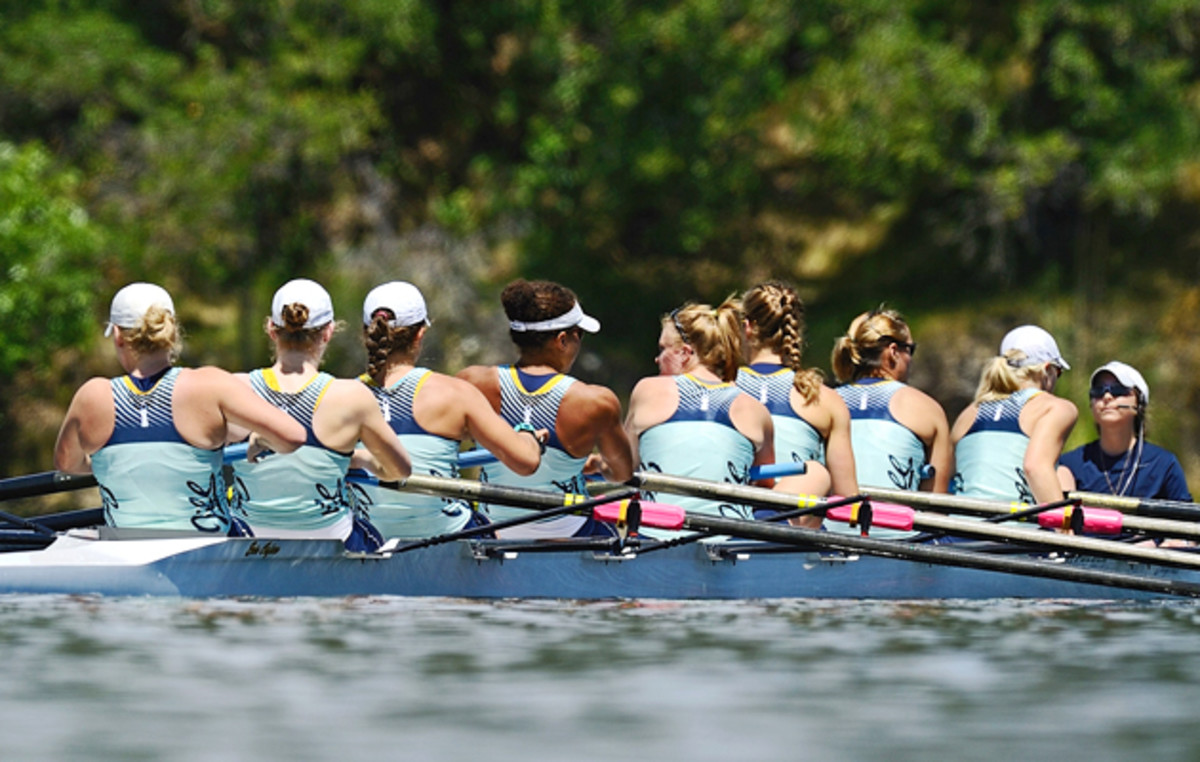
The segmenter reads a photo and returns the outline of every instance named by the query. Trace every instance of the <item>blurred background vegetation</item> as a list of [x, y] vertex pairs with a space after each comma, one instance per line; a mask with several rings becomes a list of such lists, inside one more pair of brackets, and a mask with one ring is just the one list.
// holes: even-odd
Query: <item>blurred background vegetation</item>
[[119, 371], [100, 332], [113, 291], [130, 280], [158, 281], [172, 291], [188, 336], [183, 362], [247, 369], [270, 361], [261, 328], [273, 289], [292, 276], [325, 282], [347, 326], [327, 359], [327, 369], [348, 376], [362, 369], [356, 326], [362, 295], [378, 281], [405, 278], [424, 289], [435, 320], [426, 361], [442, 371], [511, 358], [497, 293], [513, 277], [558, 279], [604, 324], [575, 371], [626, 395], [637, 378], [652, 372], [658, 315], [689, 299], [715, 301], [769, 277], [798, 285], [809, 307], [809, 363], [826, 369], [832, 341], [858, 312], [885, 302], [908, 315], [920, 346], [912, 381], [942, 401], [952, 419], [970, 399], [982, 364], [1009, 327], [1034, 321], [1054, 332], [1072, 368], [1059, 390], [1082, 407], [1072, 446], [1092, 438], [1085, 388], [1091, 368], [1116, 357], [1140, 367], [1152, 386], [1151, 438], [1179, 453], [1194, 489], [1200, 489], [1200, 70], [1200, 0], [969, 2], [965, 0], [645, 0], [438, 2], [418, 0], [0, 0], [0, 426], [0, 474], [50, 469], [54, 434], [70, 396], [85, 378]]

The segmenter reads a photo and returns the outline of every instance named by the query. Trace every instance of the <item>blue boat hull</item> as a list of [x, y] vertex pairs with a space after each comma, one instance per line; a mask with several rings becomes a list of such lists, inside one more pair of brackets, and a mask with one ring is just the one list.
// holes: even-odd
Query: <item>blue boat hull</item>
[[[717, 558], [699, 543], [622, 559], [591, 551], [520, 552], [510, 557], [486, 557], [475, 543], [462, 541], [384, 557], [351, 557], [337, 541], [204, 538], [133, 540], [97, 540], [66, 536], [45, 550], [0, 554], [0, 593], [63, 593], [119, 596], [266, 597], [381, 595], [477, 598], [645, 599], [751, 599], [774, 598], [905, 599], [1054, 598], [1063, 599], [1152, 599], [1155, 594], [1104, 586], [866, 556], [846, 556], [811, 552], [753, 553], [733, 558]], [[1076, 567], [1192, 582], [1200, 581], [1200, 573], [1119, 561], [1079, 558], [1066, 562]]]

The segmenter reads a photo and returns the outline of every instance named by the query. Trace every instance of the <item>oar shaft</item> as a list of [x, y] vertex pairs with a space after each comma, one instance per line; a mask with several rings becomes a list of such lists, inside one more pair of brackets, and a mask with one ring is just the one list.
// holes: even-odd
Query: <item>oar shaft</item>
[[415, 474], [397, 482], [381, 482], [382, 487], [446, 497], [531, 508], [552, 508], [569, 504], [563, 501], [580, 502], [588, 499], [590, 495], [572, 495], [485, 483], [469, 480]]
[[920, 545], [890, 540], [880, 540], [760, 522], [752, 522], [689, 512], [685, 525], [687, 529], [771, 542], [821, 547], [897, 559], [1002, 572], [1187, 597], [1200, 597], [1200, 584], [1183, 580], [1175, 580], [1082, 568], [1056, 563], [989, 555], [973, 551], [958, 550], [948, 546]]
[[[1036, 547], [1084, 553], [1091, 555], [1200, 569], [1200, 556], [1179, 551], [1129, 545], [1095, 538], [1061, 534], [1030, 527], [996, 525], [980, 521], [919, 512], [914, 519], [914, 528], [962, 536], [1016, 542]], [[810, 496], [801, 496], [745, 485], [735, 485], [640, 471], [633, 480], [645, 489], [690, 495], [715, 500], [726, 500], [759, 507], [795, 506], [799, 501], [808, 502], [815, 499]], [[869, 496], [887, 499], [916, 497], [916, 501], [955, 497], [945, 495], [870, 488], [864, 490]], [[981, 501], [963, 498], [980, 504], [989, 512], [994, 512], [998, 504], [992, 501]]]
[[0, 481], [0, 500], [14, 499], [44, 495], [92, 487], [96, 486], [96, 481], [93, 475], [75, 475], [62, 473], [55, 471], [49, 471], [29, 475], [7, 478]]
[[[863, 487], [863, 492], [873, 498], [911, 505], [918, 505], [933, 509], [965, 513], [978, 516], [1004, 516], [1020, 509], [1020, 504], [1007, 504], [999, 501], [937, 493], [917, 492], [875, 487]], [[1127, 515], [1122, 522], [1124, 528], [1158, 535], [1200, 540], [1200, 509], [1193, 520], [1177, 520], [1139, 515]], [[1069, 493], [1067, 500], [1084, 500], [1084, 512], [1088, 507], [1099, 508], [1128, 509], [1131, 501], [1136, 503], [1140, 499], [1098, 495], [1091, 493]], [[1103, 498], [1117, 498], [1113, 502]]]
[[825, 502], [821, 496], [799, 495], [752, 486], [709, 481], [660, 473], [643, 471], [635, 473], [631, 482], [650, 492], [664, 492], [720, 501], [726, 501], [782, 510], [813, 507]]
[[1115, 509], [1127, 513], [1142, 516], [1193, 522], [1200, 521], [1200, 504], [1179, 501], [1111, 495], [1102, 493], [1072, 492], [1068, 496], [1080, 499], [1086, 505]]

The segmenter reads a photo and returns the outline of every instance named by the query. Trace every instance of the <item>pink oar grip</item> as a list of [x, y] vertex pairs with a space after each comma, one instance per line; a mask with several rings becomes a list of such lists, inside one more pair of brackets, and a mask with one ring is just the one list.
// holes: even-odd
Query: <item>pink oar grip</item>
[[[673, 530], [678, 530], [682, 528], [686, 514], [683, 508], [674, 505], [652, 502], [640, 501], [641, 515], [640, 524], [645, 527]], [[593, 516], [596, 520], [612, 523], [616, 523], [625, 520], [630, 500], [622, 500], [596, 506], [593, 510]]]
[[1090, 534], [1119, 534], [1123, 527], [1123, 515], [1119, 511], [1090, 507], [1082, 508], [1068, 508], [1046, 511], [1038, 514], [1038, 524], [1043, 527], [1057, 529], [1071, 529], [1071, 510], [1084, 510], [1083, 531]]
[[[876, 527], [912, 531], [916, 512], [910, 507], [894, 504], [871, 501], [872, 517], [871, 526]], [[849, 523], [857, 523], [858, 504], [840, 506], [829, 509], [826, 513], [826, 518]]]

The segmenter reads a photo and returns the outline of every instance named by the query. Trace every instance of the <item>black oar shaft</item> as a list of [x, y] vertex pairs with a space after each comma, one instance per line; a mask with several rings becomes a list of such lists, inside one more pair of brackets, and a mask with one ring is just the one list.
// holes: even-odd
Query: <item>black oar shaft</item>
[[4, 500], [38, 496], [97, 486], [95, 477], [91, 475], [78, 475], [66, 474], [55, 471], [49, 471], [29, 475], [0, 479], [0, 500]]
[[730, 519], [702, 514], [689, 513], [684, 525], [687, 529], [728, 535], [763, 541], [820, 547], [902, 560], [1009, 573], [1170, 595], [1200, 598], [1200, 583], [1082, 568], [1056, 563], [996, 556], [935, 545], [918, 545], [892, 540], [881, 540], [794, 527]]
[[468, 538], [483, 534], [488, 534], [510, 528], [593, 508], [604, 503], [622, 500], [636, 496], [637, 489], [630, 487], [580, 502], [566, 505], [561, 504], [555, 507], [534, 509], [529, 515], [475, 527], [464, 530], [415, 541], [398, 546], [392, 552], [399, 553]]

